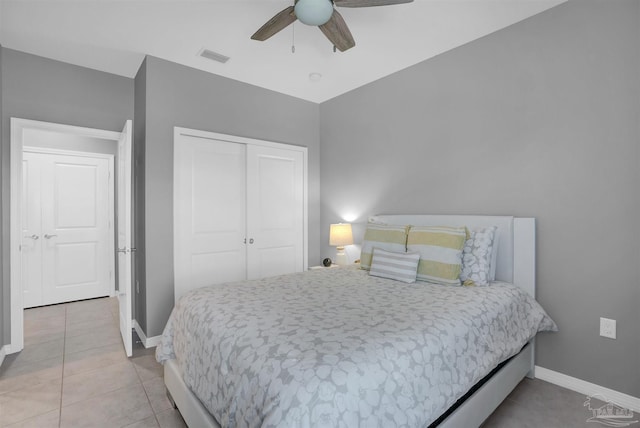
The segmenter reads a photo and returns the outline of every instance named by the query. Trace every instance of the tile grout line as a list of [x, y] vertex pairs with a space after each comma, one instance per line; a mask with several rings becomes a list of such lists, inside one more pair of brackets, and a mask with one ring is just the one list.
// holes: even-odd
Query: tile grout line
[[58, 416], [59, 414], [58, 423], [58, 428], [61, 428], [62, 412], [62, 405], [64, 385], [65, 357], [66, 346], [67, 326], [67, 313], [68, 309], [66, 303], [64, 306], [64, 314], [65, 314], [64, 318], [65, 322], [64, 327], [63, 344], [62, 367], [62, 375], [60, 391], [60, 402]]
[[[156, 411], [153, 407], [147, 391], [144, 385], [144, 382], [140, 375], [136, 366], [133, 362], [134, 356], [133, 358], [133, 354], [131, 357], [126, 357], [133, 367], [137, 377], [139, 381], [148, 403], [150, 409], [151, 409], [154, 418], [159, 428], [160, 427], [160, 423], [157, 417]], [[119, 314], [116, 315], [115, 313], [111, 312], [112, 317], [115, 324], [119, 329], [119, 320], [120, 322]], [[134, 424], [143, 420], [145, 420], [141, 419], [142, 420], [134, 422]]]
[[[139, 380], [148, 402], [149, 406], [152, 411], [154, 418], [155, 419], [158, 426], [160, 428], [160, 424], [155, 410], [152, 405], [150, 400], [149, 395], [144, 385], [144, 383], [138, 371], [138, 370], [133, 362], [132, 363], [134, 369]], [[133, 359], [133, 357], [130, 358]]]

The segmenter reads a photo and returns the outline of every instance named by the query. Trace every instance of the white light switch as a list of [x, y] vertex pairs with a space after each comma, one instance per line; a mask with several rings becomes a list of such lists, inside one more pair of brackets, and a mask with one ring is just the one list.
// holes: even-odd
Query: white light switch
[[616, 339], [616, 320], [600, 317], [600, 336], [607, 337], [612, 339]]

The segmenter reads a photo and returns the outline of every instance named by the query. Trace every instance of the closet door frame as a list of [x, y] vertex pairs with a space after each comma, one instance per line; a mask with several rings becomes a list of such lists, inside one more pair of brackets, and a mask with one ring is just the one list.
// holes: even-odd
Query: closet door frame
[[[202, 138], [225, 141], [232, 143], [237, 143], [249, 146], [250, 145], [295, 151], [302, 153], [304, 170], [303, 177], [303, 243], [302, 247], [303, 251], [303, 271], [308, 270], [308, 149], [305, 147], [288, 144], [250, 138], [212, 132], [180, 127], [174, 127], [174, 146], [182, 136]], [[174, 203], [174, 242], [175, 240], [175, 228], [176, 224], [179, 220], [176, 215], [176, 206]], [[174, 269], [175, 271], [176, 256], [174, 253]]]

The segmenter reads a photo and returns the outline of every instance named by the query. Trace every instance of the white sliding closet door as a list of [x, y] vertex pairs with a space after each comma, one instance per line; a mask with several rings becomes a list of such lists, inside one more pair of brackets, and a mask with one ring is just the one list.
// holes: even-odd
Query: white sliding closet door
[[302, 152], [263, 146], [249, 145], [247, 149], [247, 236], [249, 236], [247, 273], [248, 279], [252, 279], [294, 272], [302, 270], [303, 260], [304, 179], [303, 158]]
[[175, 141], [174, 178], [174, 217], [176, 298], [188, 290], [216, 283], [246, 279], [245, 227], [246, 223], [246, 145], [190, 136], [182, 135]]
[[176, 128], [174, 147], [174, 242], [175, 300], [191, 289], [214, 284], [302, 271], [306, 268], [306, 149], [287, 145], [180, 128]]

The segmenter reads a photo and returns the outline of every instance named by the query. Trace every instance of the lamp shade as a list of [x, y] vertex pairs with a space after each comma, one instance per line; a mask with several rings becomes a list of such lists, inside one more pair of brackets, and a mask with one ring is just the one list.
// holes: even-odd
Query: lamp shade
[[315, 26], [322, 25], [329, 21], [333, 13], [333, 3], [329, 0], [299, 0], [295, 5], [295, 15], [303, 24]]
[[353, 245], [353, 240], [352, 229], [351, 224], [345, 223], [338, 224], [330, 224], [330, 234], [329, 245], [341, 247], [347, 245]]

